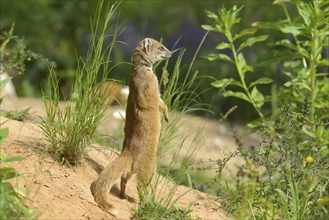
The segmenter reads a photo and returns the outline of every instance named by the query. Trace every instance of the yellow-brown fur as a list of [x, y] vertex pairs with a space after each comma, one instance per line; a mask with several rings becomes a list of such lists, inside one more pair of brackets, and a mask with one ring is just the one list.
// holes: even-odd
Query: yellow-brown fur
[[124, 105], [125, 101], [125, 97], [123, 93], [122, 95], [122, 90], [124, 87], [124, 85], [112, 80], [107, 80], [109, 81], [106, 81], [96, 84], [96, 89], [98, 89], [99, 94], [103, 96], [104, 95], [107, 99], [107, 103], [110, 105], [117, 103], [120, 105]]
[[126, 118], [124, 131], [125, 137], [121, 154], [101, 172], [97, 180], [92, 183], [91, 188], [92, 193], [97, 204], [104, 210], [109, 212], [114, 215], [117, 215], [117, 211], [110, 202], [109, 196], [109, 192], [113, 185], [117, 180], [121, 179], [121, 196], [125, 198], [125, 192], [126, 184], [130, 177], [135, 174], [137, 175], [138, 186], [139, 190], [143, 189], [150, 181], [154, 173], [156, 156], [156, 151], [161, 128], [159, 108], [163, 110], [165, 115], [165, 119], [168, 120], [168, 108], [160, 97], [158, 82], [157, 78], [152, 70], [153, 64], [158, 61], [167, 59], [171, 56], [171, 52], [159, 42], [150, 38], [146, 38], [137, 45], [132, 58], [132, 68], [128, 99], [126, 111]]

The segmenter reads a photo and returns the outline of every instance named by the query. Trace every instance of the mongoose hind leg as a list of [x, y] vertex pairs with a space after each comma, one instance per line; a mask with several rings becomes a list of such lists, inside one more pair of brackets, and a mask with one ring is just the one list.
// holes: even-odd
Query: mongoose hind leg
[[146, 181], [138, 180], [137, 187], [139, 197], [139, 201], [141, 202], [144, 201], [145, 198], [148, 198], [148, 193], [149, 193], [147, 189], [148, 184], [149, 186], [150, 180], [147, 182]]
[[121, 195], [120, 193], [121, 198], [125, 199], [126, 198], [125, 189], [126, 191], [126, 186], [128, 179], [128, 178], [123, 177], [122, 176], [120, 185], [121, 191]]
[[135, 203], [136, 201], [136, 199], [132, 197], [131, 197], [125, 193], [126, 189], [127, 182], [130, 178], [132, 176], [125, 177], [127, 176], [122, 176], [121, 178], [120, 189], [121, 187], [120, 197], [123, 199], [125, 199], [129, 201], [130, 202], [131, 202]]
[[147, 186], [151, 183], [155, 168], [155, 161], [153, 160], [148, 160], [151, 162], [147, 165], [149, 166], [145, 166], [141, 169], [139, 171], [137, 178], [137, 187], [140, 199], [144, 198], [142, 197], [146, 195], [147, 195]]

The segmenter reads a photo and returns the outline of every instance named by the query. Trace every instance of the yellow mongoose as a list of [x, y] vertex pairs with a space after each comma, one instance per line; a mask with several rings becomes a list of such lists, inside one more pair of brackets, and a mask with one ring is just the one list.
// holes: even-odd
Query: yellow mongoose
[[149, 182], [154, 173], [156, 156], [156, 151], [161, 129], [159, 108], [164, 110], [165, 119], [168, 121], [168, 108], [160, 97], [158, 81], [152, 70], [153, 64], [157, 61], [167, 59], [171, 57], [171, 52], [159, 42], [150, 38], [146, 38], [140, 42], [136, 48], [132, 57], [132, 68], [126, 112], [126, 118], [124, 131], [125, 137], [121, 154], [101, 172], [97, 180], [91, 184], [91, 190], [95, 201], [103, 210], [107, 211], [113, 215], [117, 215], [117, 211], [110, 202], [109, 191], [117, 180], [121, 179], [121, 196], [125, 198], [125, 190], [127, 181], [133, 174], [137, 174], [138, 190], [142, 190]]

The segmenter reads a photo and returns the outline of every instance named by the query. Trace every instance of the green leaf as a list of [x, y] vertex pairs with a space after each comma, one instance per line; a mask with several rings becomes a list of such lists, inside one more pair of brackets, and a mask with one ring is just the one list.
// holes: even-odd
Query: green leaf
[[293, 84], [296, 85], [297, 85], [301, 87], [302, 88], [309, 90], [311, 93], [311, 89], [307, 83], [303, 82], [297, 82]]
[[226, 77], [225, 79], [219, 80], [212, 83], [210, 84], [214, 87], [219, 88], [223, 88], [223, 89], [230, 85], [233, 85], [243, 88], [243, 85], [238, 81], [231, 78], [227, 79]]
[[243, 66], [241, 71], [244, 73], [249, 72], [247, 71], [253, 72], [253, 67], [248, 65], [244, 65], [246, 66]]
[[291, 24], [285, 24], [280, 26], [279, 25], [280, 30], [284, 33], [291, 33], [292, 35], [296, 35], [295, 36], [300, 34], [302, 32], [300, 31], [301, 27], [298, 27]]
[[17, 196], [17, 195], [14, 188], [13, 187], [10, 182], [1, 182], [0, 180], [0, 189], [1, 193], [4, 192], [5, 192], [6, 195], [9, 196], [7, 195], [12, 195]]
[[21, 161], [25, 159], [24, 157], [20, 156], [10, 156], [10, 157], [2, 155], [3, 156], [5, 157], [0, 158], [0, 162], [8, 162]]
[[220, 25], [216, 24], [215, 26], [215, 30], [218, 32], [226, 34], [225, 33], [225, 32], [222, 25]]
[[248, 128], [253, 129], [259, 127], [261, 127], [263, 122], [261, 118], [259, 118], [250, 122], [246, 125]]
[[185, 172], [185, 174], [187, 178], [188, 182], [188, 185], [191, 189], [193, 186], [193, 182], [190, 175], [188, 174], [190, 173]]
[[238, 81], [233, 79], [231, 83], [230, 84], [230, 85], [234, 85], [239, 87], [244, 88], [244, 87], [241, 82]]
[[218, 88], [225, 88], [230, 85], [238, 86], [239, 87], [243, 88], [243, 85], [238, 81], [231, 78], [227, 79], [226, 77], [225, 79], [219, 80], [211, 83], [212, 86]]
[[[302, 60], [298, 60], [298, 59], [296, 60], [291, 60], [285, 61], [283, 64], [283, 66], [286, 70], [286, 68], [291, 70], [300, 69], [302, 68], [303, 64]], [[289, 73], [289, 77], [294, 78], [293, 75], [293, 73]]]
[[329, 66], [329, 60], [327, 59], [322, 59], [318, 61], [318, 65], [320, 66], [321, 65], [325, 66]]
[[211, 83], [212, 86], [218, 88], [224, 88], [228, 86], [233, 80], [234, 79], [230, 79], [224, 78], [225, 79], [218, 80], [214, 82]]
[[280, 189], [274, 189], [277, 191], [282, 204], [286, 204], [288, 201], [288, 196]]
[[201, 27], [205, 30], [210, 31], [214, 31], [214, 28], [210, 25], [201, 25]]
[[307, 58], [309, 58], [309, 51], [302, 47], [298, 47], [298, 52], [303, 56]]
[[[241, 20], [241, 18], [236, 18], [232, 20], [231, 23], [231, 27], [235, 24], [240, 22]], [[230, 27], [230, 29], [231, 29], [231, 28]]]
[[320, 92], [324, 94], [329, 94], [329, 84], [324, 85], [321, 89]]
[[4, 88], [6, 84], [10, 81], [12, 77], [8, 77], [8, 78], [1, 80], [0, 81], [0, 91]]
[[262, 35], [255, 37], [251, 37], [249, 38], [241, 44], [238, 50], [238, 52], [245, 48], [246, 47], [252, 46], [254, 44], [258, 42], [261, 42], [267, 39], [268, 37], [268, 35]]
[[250, 101], [246, 94], [245, 94], [241, 92], [225, 91], [223, 94], [224, 97], [230, 97], [228, 96], [233, 97], [239, 98], [246, 101], [250, 103]]
[[292, 44], [289, 40], [285, 39], [283, 40], [281, 40], [270, 44], [270, 46], [284, 46], [296, 51], [298, 51], [298, 49], [296, 45]]
[[247, 66], [245, 59], [242, 53], [239, 53], [237, 59], [238, 60], [237, 64], [236, 64], [239, 69], [239, 71], [240, 69], [243, 75], [245, 72], [247, 72], [242, 70], [246, 67], [244, 66]]
[[321, 156], [321, 157], [326, 158], [329, 156], [329, 148], [327, 146], [323, 146], [325, 147], [320, 148], [319, 152]]
[[303, 3], [299, 3], [298, 5], [297, 3], [297, 7], [299, 14], [300, 15], [301, 15], [306, 25], [309, 26], [311, 23], [311, 18], [310, 20], [311, 15], [310, 12], [311, 10], [308, 4]]
[[214, 13], [210, 11], [206, 10], [206, 13], [207, 17], [214, 19], [218, 19], [218, 16]]
[[271, 78], [263, 77], [261, 78], [260, 78], [253, 82], [249, 85], [249, 88], [251, 88], [256, 85], [261, 84], [269, 84], [273, 82], [273, 80]]
[[262, 56], [261, 57], [261, 58], [257, 60], [257, 66], [265, 66], [269, 65], [273, 63], [277, 63], [283, 60], [288, 60], [301, 57], [297, 54], [298, 53], [292, 51], [288, 51], [280, 50], [281, 51], [274, 50], [269, 53]]
[[0, 147], [1, 147], [6, 137], [8, 136], [9, 130], [8, 128], [4, 128], [0, 130]]
[[216, 46], [216, 50], [217, 49], [221, 50], [219, 49], [225, 49], [230, 48], [230, 44], [228, 43], [223, 42]]
[[3, 159], [4, 160], [7, 156], [5, 153], [0, 151], [0, 161], [1, 163]]
[[262, 106], [264, 103], [264, 97], [262, 93], [258, 90], [256, 86], [254, 87], [253, 88], [251, 94], [251, 96], [254, 101], [256, 106], [258, 107], [262, 107]]
[[237, 34], [233, 37], [233, 41], [237, 40], [237, 39], [242, 37], [246, 35], [250, 35], [256, 33], [257, 31], [257, 29], [255, 28], [248, 28], [241, 31], [241, 32]]
[[247, 71], [248, 73], [248, 71], [253, 72], [253, 67], [246, 64], [245, 58], [244, 57], [242, 53], [239, 53], [237, 58], [238, 60], [237, 64], [236, 64], [239, 69], [239, 72], [244, 75]]
[[[10, 204], [6, 205], [14, 205], [13, 210], [14, 211], [19, 210], [19, 212], [25, 213], [24, 216], [24, 218], [22, 214], [23, 219], [29, 218], [30, 214], [30, 211], [26, 208], [22, 202], [21, 197], [25, 197], [20, 190], [17, 190], [17, 192], [10, 182], [0, 182], [0, 191], [3, 199], [5, 197]], [[1, 201], [3, 205], [3, 201]], [[1, 207], [2, 209], [4, 208], [2, 207]], [[18, 195], [20, 194], [21, 196]]]
[[11, 167], [2, 167], [4, 168], [0, 168], [0, 181], [1, 181], [14, 178], [20, 175], [19, 174], [17, 171], [15, 171], [17, 170]]
[[224, 54], [210, 54], [205, 57], [210, 61], [219, 60], [229, 61], [228, 62], [234, 63], [232, 59], [228, 56]]
[[322, 197], [318, 199], [317, 202], [318, 205], [324, 206], [329, 204], [329, 197]]
[[274, 4], [276, 4], [284, 6], [287, 2], [287, 0], [274, 0], [273, 3]]
[[302, 129], [303, 132], [307, 135], [312, 138], [315, 138], [316, 136], [314, 133], [305, 126], [303, 126]]
[[263, 22], [257, 21], [259, 22], [255, 22], [251, 25], [258, 28], [263, 28], [263, 29], [265, 28], [277, 30], [280, 30], [279, 24], [281, 23], [277, 22], [276, 23], [270, 22]]

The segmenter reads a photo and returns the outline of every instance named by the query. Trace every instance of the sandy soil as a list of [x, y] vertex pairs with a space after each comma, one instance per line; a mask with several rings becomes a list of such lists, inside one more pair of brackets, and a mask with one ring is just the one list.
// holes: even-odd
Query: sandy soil
[[[203, 161], [202, 166], [211, 166], [215, 169], [210, 170], [206, 169], [203, 173], [210, 178], [216, 176], [216, 168], [215, 163], [210, 163], [207, 161], [212, 160], [223, 159], [228, 154], [236, 150], [236, 144], [234, 139], [232, 136], [232, 131], [241, 131], [242, 126], [236, 125], [233, 130], [227, 126], [225, 124], [215, 120], [211, 120], [189, 115], [183, 115], [181, 121], [181, 126], [176, 137], [180, 137], [184, 138], [188, 133], [188, 137], [185, 142], [181, 153], [184, 154], [188, 150], [195, 140], [196, 133], [201, 132], [202, 141], [197, 145], [197, 153], [195, 156], [195, 161]], [[46, 116], [44, 109], [43, 103], [41, 99], [27, 98], [19, 98], [17, 99], [5, 100], [6, 102], [1, 104], [0, 108], [4, 110], [22, 110], [30, 107], [29, 114], [28, 120], [34, 123], [40, 123], [42, 118]], [[116, 135], [123, 135], [124, 121], [114, 116], [116, 111], [124, 111], [125, 109], [119, 106], [110, 106], [107, 115], [102, 123], [98, 128], [98, 132], [104, 134], [110, 138]], [[228, 178], [235, 175], [238, 166], [244, 163], [242, 159], [237, 157], [230, 160], [227, 167], [224, 171], [224, 176]], [[247, 146], [258, 142], [258, 137], [254, 134], [244, 137], [244, 145]], [[171, 111], [169, 116], [172, 121], [176, 115], [179, 114]], [[64, 103], [59, 104], [63, 107]], [[121, 146], [121, 142], [117, 145]], [[167, 126], [165, 123], [163, 126]]]
[[[0, 106], [3, 109], [23, 109], [30, 106], [32, 114], [30, 118], [32, 122], [20, 122], [7, 119], [3, 117], [0, 118], [1, 127], [9, 127], [9, 135], [3, 145], [1, 150], [10, 155], [23, 155], [26, 159], [22, 161], [13, 163], [13, 165], [26, 179], [20, 178], [17, 185], [23, 192], [27, 190], [30, 198], [27, 205], [32, 208], [36, 208], [39, 219], [113, 219], [111, 215], [101, 210], [94, 201], [89, 189], [91, 183], [97, 178], [97, 174], [93, 161], [96, 161], [99, 165], [105, 166], [118, 155], [117, 153], [98, 145], [91, 146], [88, 152], [90, 159], [76, 167], [69, 167], [59, 164], [43, 152], [47, 145], [40, 128], [37, 123], [40, 122], [40, 117], [44, 117], [44, 113], [42, 101], [33, 99], [19, 99], [11, 101], [4, 106]], [[219, 152], [230, 152], [236, 148], [233, 139], [228, 137], [217, 122], [204, 120], [193, 116], [184, 116], [186, 121], [179, 132], [198, 132], [196, 125], [203, 125], [206, 137], [203, 145], [200, 148], [196, 158], [205, 160], [212, 159], [216, 159], [223, 156]], [[178, 205], [185, 207], [192, 203], [192, 215], [195, 217], [199, 216], [203, 219], [226, 219], [227, 215], [222, 210], [219, 198], [179, 185], [175, 194], [178, 197], [184, 195], [178, 199]], [[117, 194], [117, 189], [111, 190], [111, 198], [114, 202], [119, 212], [118, 219], [128, 219], [132, 217], [133, 210], [137, 208], [137, 203], [130, 202], [119, 198]], [[113, 112], [117, 109], [113, 107], [109, 111], [109, 116], [99, 128], [104, 132], [112, 132], [122, 127], [122, 121], [113, 117]], [[172, 183], [164, 181], [158, 185], [158, 194], [159, 198], [166, 195]], [[135, 180], [128, 182], [127, 194], [133, 198], [138, 199]], [[238, 159], [231, 163], [240, 163]], [[193, 142], [192, 138], [185, 143]], [[194, 123], [192, 127], [190, 123]]]

